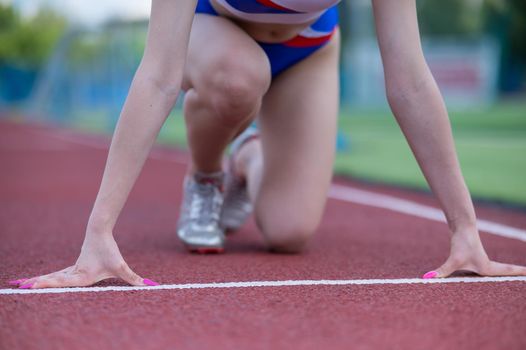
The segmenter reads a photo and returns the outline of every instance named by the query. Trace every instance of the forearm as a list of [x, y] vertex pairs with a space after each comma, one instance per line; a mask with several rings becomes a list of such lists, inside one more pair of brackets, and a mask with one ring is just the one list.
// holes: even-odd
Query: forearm
[[446, 277], [458, 270], [468, 270], [483, 275], [526, 275], [526, 267], [497, 263], [489, 260], [480, 240], [476, 226], [476, 217], [471, 199], [460, 169], [447, 112], [441, 95], [424, 58], [419, 35], [416, 6], [416, 0], [372, 0], [375, 22], [384, 70], [387, 94], [390, 106], [432, 190], [437, 197], [446, 216], [452, 234], [449, 259], [439, 268], [424, 274], [424, 278]]
[[446, 216], [451, 232], [467, 231], [475, 226], [475, 214], [471, 199], [460, 169], [447, 112], [443, 100], [434, 80], [426, 68], [420, 76], [418, 81], [403, 82], [387, 88], [391, 108], [432, 190], [437, 197]]
[[475, 225], [475, 216], [473, 206], [461, 172], [454, 144], [447, 112], [443, 100], [424, 58], [420, 41], [415, 0], [372, 0], [378, 39], [384, 70], [388, 100], [395, 116], [431, 188], [437, 196], [453, 233]]
[[133, 81], [127, 98], [122, 110], [112, 141], [102, 181], [88, 224], [88, 233], [110, 233], [140, 172], [159, 131], [175, 102], [180, 90], [192, 20], [197, 0], [153, 0], [144, 55]]
[[[131, 86], [129, 94], [124, 106], [113, 137], [101, 185], [88, 224], [88, 231], [105, 233], [111, 232], [130, 192], [142, 168], [152, 146], [177, 97], [177, 91], [165, 92], [160, 86], [148, 73], [146, 69], [139, 68]], [[175, 86], [180, 85], [176, 81]]]

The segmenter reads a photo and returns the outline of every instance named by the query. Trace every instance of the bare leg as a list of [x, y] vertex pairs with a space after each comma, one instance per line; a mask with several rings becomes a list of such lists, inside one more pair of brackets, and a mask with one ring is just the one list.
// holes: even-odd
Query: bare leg
[[192, 29], [183, 86], [186, 91], [184, 106], [184, 112], [194, 170], [207, 173], [220, 171], [223, 152], [229, 143], [237, 134], [242, 126], [247, 125], [255, 116], [261, 105], [262, 98], [270, 84], [270, 65], [265, 54], [255, 41], [228, 19], [201, 14], [197, 14]]
[[195, 18], [190, 38], [187, 63], [184, 74], [183, 88], [187, 91], [184, 103], [184, 111], [188, 138], [192, 161], [187, 179], [184, 185], [184, 193], [177, 228], [178, 236], [190, 251], [202, 253], [223, 251], [224, 241], [224, 229], [220, 222], [223, 195], [221, 189], [223, 183], [222, 164], [223, 152], [231, 140], [238, 134], [241, 127], [248, 124], [260, 109], [262, 99], [270, 83], [270, 65], [265, 54], [256, 42], [230, 20], [221, 17], [198, 14]]
[[296, 252], [302, 249], [305, 244], [315, 231], [321, 218], [326, 200], [326, 193], [331, 180], [338, 109], [338, 74], [339, 34], [335, 36], [329, 44], [312, 55], [281, 74], [273, 83], [264, 99], [259, 122], [261, 133], [261, 141], [250, 141], [240, 149], [236, 158], [236, 166], [247, 179], [250, 197], [255, 201], [255, 214], [258, 225], [271, 249], [282, 252]]

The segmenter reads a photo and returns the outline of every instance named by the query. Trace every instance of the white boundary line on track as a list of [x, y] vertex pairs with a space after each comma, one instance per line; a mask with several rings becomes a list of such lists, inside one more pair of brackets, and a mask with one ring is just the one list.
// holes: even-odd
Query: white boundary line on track
[[[463, 283], [471, 283], [526, 282], [526, 275], [517, 277], [461, 277], [442, 279], [423, 279], [419, 278], [405, 279], [368, 279], [346, 280], [296, 280], [203, 283], [185, 284], [175, 284], [146, 287], [115, 286], [36, 289], [0, 289], [0, 295], [41, 294], [53, 294], [95, 292], [119, 292], [198, 289], [269, 287], [315, 286], [381, 285], [432, 284]], [[441, 210], [411, 201], [395, 197], [357, 189], [347, 186], [332, 184], [328, 194], [330, 198], [353, 203], [385, 209], [434, 221], [445, 222], [445, 218]], [[526, 242], [526, 231], [486, 220], [478, 220], [479, 229], [485, 232], [496, 235]], [[57, 138], [74, 143], [98, 149], [107, 149], [108, 143], [100, 140], [83, 137], [76, 137], [70, 134], [56, 134], [50, 134]], [[170, 154], [154, 150], [150, 155], [150, 158], [174, 162], [181, 164], [186, 164], [186, 160], [183, 156]]]
[[[437, 208], [417, 203], [412, 201], [391, 196], [363, 190], [341, 185], [332, 184], [328, 194], [329, 198], [336, 199], [342, 201], [384, 209], [430, 220], [445, 223], [446, 219], [442, 211]], [[486, 220], [478, 219], [477, 224], [480, 231], [499, 236], [526, 242], [526, 230], [521, 229]], [[98, 149], [108, 149], [109, 142], [87, 136], [76, 136], [68, 132], [55, 133], [49, 135], [70, 142]], [[153, 149], [149, 157], [158, 160], [174, 162], [180, 164], [186, 164], [187, 160], [185, 157], [177, 154], [163, 152]]]
[[421, 279], [417, 278], [409, 279], [368, 279], [346, 280], [294, 280], [272, 281], [225, 282], [211, 283], [177, 284], [162, 285], [150, 287], [141, 287], [119, 286], [97, 287], [54, 288], [44, 289], [0, 289], [0, 295], [31, 294], [56, 294], [71, 293], [94, 292], [119, 292], [142, 291], [176, 290], [195, 289], [220, 289], [243, 288], [266, 287], [316, 286], [338, 286], [361, 285], [383, 285], [432, 284], [466, 283], [513, 282], [521, 282], [526, 283], [526, 276], [518, 277], [462, 277], [442, 279]]
[[[442, 210], [429, 206], [424, 205], [411, 201], [395, 197], [362, 190], [340, 185], [332, 184], [328, 194], [330, 198], [389, 210], [434, 221], [447, 223]], [[477, 225], [480, 231], [504, 237], [518, 240], [526, 242], [526, 230], [516, 228], [486, 220], [477, 219]]]

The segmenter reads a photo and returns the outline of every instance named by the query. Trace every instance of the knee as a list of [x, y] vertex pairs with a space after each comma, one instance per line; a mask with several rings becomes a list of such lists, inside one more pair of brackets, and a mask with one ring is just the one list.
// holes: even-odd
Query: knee
[[270, 82], [270, 76], [266, 71], [242, 62], [223, 62], [208, 79], [207, 89], [210, 93], [210, 102], [215, 112], [225, 126], [239, 125], [244, 122], [254, 113], [261, 103], [262, 98], [269, 86]]
[[270, 250], [280, 253], [298, 253], [302, 251], [314, 233], [317, 227], [317, 223], [312, 222], [312, 220], [298, 219], [300, 220], [290, 220], [290, 218], [279, 222], [276, 220], [269, 222], [260, 223], [260, 227], [262, 231]]

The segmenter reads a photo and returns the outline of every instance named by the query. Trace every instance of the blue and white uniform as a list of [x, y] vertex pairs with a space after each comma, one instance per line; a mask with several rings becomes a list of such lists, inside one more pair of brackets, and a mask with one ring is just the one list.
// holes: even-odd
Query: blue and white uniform
[[[338, 25], [338, 13], [336, 5], [341, 0], [216, 0], [235, 18], [251, 22], [261, 23], [294, 24], [308, 23], [314, 20], [312, 24], [290, 40], [280, 43], [258, 43], [267, 55], [271, 66], [272, 76], [274, 77], [296, 63], [307, 57], [322, 47], [330, 40]], [[199, 0], [197, 6], [196, 13], [201, 13], [219, 16], [208, 0]]]

